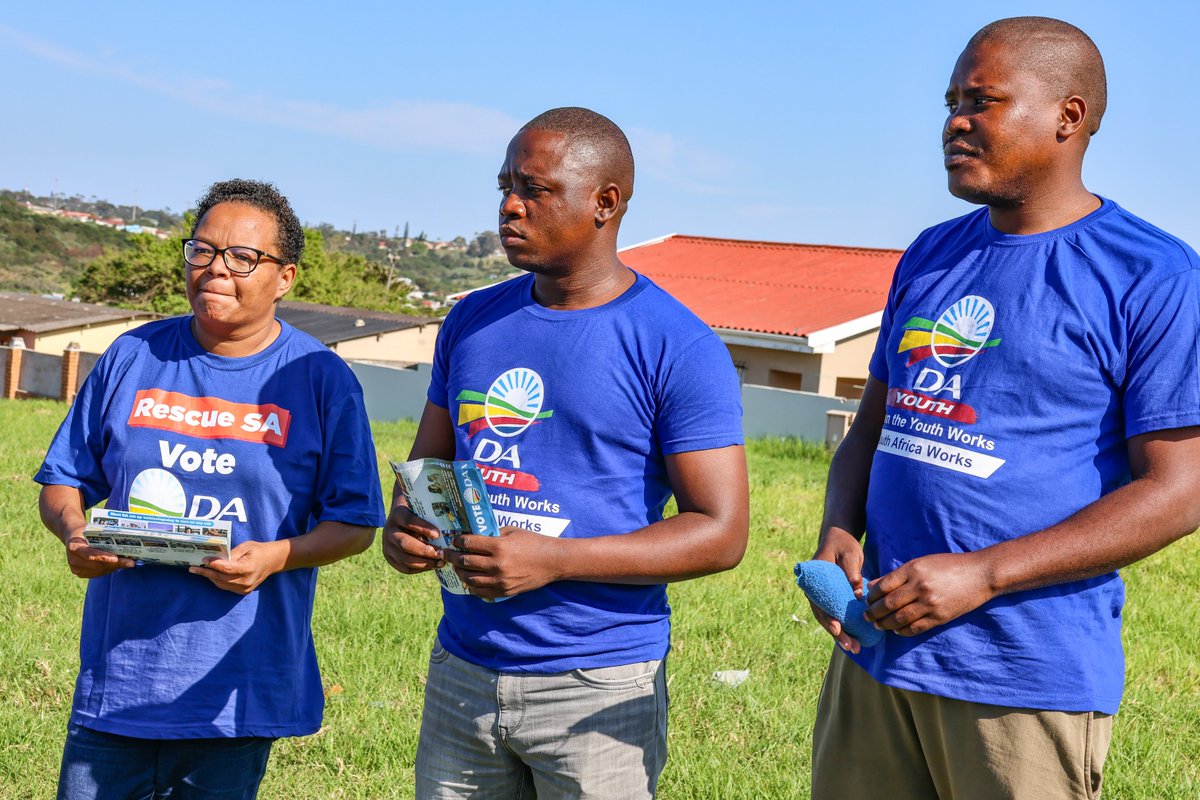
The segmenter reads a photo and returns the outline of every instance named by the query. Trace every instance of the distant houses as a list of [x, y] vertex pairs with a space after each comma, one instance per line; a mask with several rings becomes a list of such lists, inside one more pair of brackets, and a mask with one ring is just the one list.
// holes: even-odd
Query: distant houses
[[[277, 307], [277, 317], [313, 336], [347, 360], [366, 360], [407, 364], [432, 362], [434, 342], [442, 319], [290, 301], [281, 301]], [[67, 300], [60, 297], [0, 291], [0, 345], [13, 345], [39, 353], [60, 354], [71, 344], [86, 353], [102, 353], [119, 335], [148, 321], [161, 318], [159, 314]]]
[[[843, 435], [864, 388], [892, 274], [903, 251], [896, 250], [753, 241], [673, 234], [620, 250], [622, 261], [666, 290], [695, 312], [723, 340], [742, 379], [747, 435], [795, 435], [836, 445]], [[6, 351], [0, 361], [6, 397], [44, 394], [70, 399], [95, 358], [118, 335], [159, 315], [50, 298], [0, 291], [0, 341]], [[407, 382], [411, 402], [380, 410], [375, 399], [377, 418], [419, 415], [441, 319], [281, 300], [275, 313], [293, 326], [312, 335], [354, 366], [365, 386], [370, 383], [375, 396], [396, 400], [402, 393], [395, 381]], [[411, 300], [425, 300], [413, 286]], [[34, 379], [54, 386], [38, 390]], [[59, 358], [61, 370], [46, 358]], [[451, 302], [468, 293], [450, 295]]]
[[[891, 278], [902, 251], [896, 250], [753, 241], [672, 234], [620, 250], [621, 262], [654, 281], [711, 326], [728, 348], [743, 383], [850, 399], [861, 398]], [[454, 304], [471, 292], [448, 294], [447, 303]]]
[[54, 208], [36, 204], [30, 201], [21, 201], [22, 206], [33, 213], [59, 217], [85, 223], [89, 223], [124, 231], [133, 234], [143, 233], [153, 235], [160, 239], [169, 238], [170, 234], [160, 228], [131, 223], [127, 225], [124, 219], [117, 217], [102, 217], [88, 212], [74, 211]]
[[673, 234], [620, 250], [623, 263], [650, 278], [708, 323], [726, 344], [744, 383], [854, 399], [861, 397], [893, 271], [903, 251], [896, 250], [740, 240]]
[[[71, 400], [98, 357], [120, 335], [162, 315], [31, 294], [0, 292], [0, 384], [4, 397], [43, 396]], [[440, 319], [297, 302], [281, 301], [277, 307], [276, 316], [319, 340], [348, 362], [362, 362], [395, 367], [431, 363]]]

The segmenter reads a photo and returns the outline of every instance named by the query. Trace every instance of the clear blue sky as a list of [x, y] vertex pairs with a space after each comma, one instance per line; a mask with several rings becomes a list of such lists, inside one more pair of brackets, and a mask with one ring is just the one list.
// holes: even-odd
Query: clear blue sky
[[89, 195], [181, 211], [212, 181], [238, 175], [275, 180], [306, 222], [374, 230], [410, 224], [437, 239], [496, 227], [495, 177], [506, 143], [522, 122], [551, 106], [584, 104], [611, 117], [631, 136], [638, 168], [636, 192], [621, 235], [625, 245], [673, 232], [770, 240], [903, 247], [924, 227], [970, 209], [946, 193], [940, 155], [942, 97], [953, 62], [974, 30], [997, 17], [1024, 14], [1055, 15], [1082, 27], [1096, 40], [1108, 64], [1111, 103], [1084, 170], [1088, 187], [1200, 247], [1197, 79], [1200, 75], [1200, 4], [1180, 2], [835, 3], [319, 3], [6, 3], [0, 13], [0, 98], [5, 118], [0, 146], [0, 187]]

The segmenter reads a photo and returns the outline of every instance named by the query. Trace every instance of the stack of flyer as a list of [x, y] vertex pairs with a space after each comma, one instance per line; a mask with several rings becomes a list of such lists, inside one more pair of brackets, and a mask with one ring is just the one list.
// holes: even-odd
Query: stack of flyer
[[[430, 543], [441, 549], [453, 549], [452, 538], [463, 533], [487, 536], [499, 536], [499, 531], [481, 473], [474, 461], [450, 461], [428, 458], [400, 463], [390, 462], [411, 511], [437, 528], [441, 536]], [[450, 564], [436, 570], [438, 579], [445, 590], [454, 594], [465, 595], [470, 593]]]
[[86, 526], [83, 534], [91, 547], [147, 563], [185, 567], [202, 566], [206, 558], [228, 559], [230, 550], [231, 526], [229, 522], [194, 518], [162, 516], [104, 509], [92, 509], [90, 523]]

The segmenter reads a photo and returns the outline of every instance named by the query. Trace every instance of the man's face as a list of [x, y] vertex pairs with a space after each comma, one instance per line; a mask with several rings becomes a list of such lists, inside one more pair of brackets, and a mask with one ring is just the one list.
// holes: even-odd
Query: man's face
[[588, 249], [597, 240], [596, 199], [598, 185], [593, 167], [579, 148], [571, 148], [564, 134], [539, 130], [526, 130], [517, 134], [510, 143], [498, 177], [498, 187], [502, 194], [499, 216], [501, 242], [512, 265], [535, 273], [560, 273]]
[[[254, 271], [248, 275], [236, 275], [229, 270], [221, 256], [217, 256], [208, 267], [200, 268], [185, 264], [187, 295], [198, 324], [209, 334], [221, 337], [240, 328], [264, 325], [274, 317], [274, 302], [290, 288], [295, 272], [295, 265], [283, 265], [263, 257]], [[277, 223], [270, 213], [243, 203], [225, 202], [213, 206], [199, 221], [194, 237], [218, 248], [245, 246], [277, 255]]]
[[1035, 194], [1062, 154], [1058, 141], [1061, 98], [1053, 97], [1043, 81], [1022, 65], [1019, 50], [996, 43], [986, 42], [964, 51], [956, 63], [945, 98], [949, 114], [943, 129], [944, 164], [948, 174], [949, 192], [969, 202], [1007, 208], [1018, 206]]

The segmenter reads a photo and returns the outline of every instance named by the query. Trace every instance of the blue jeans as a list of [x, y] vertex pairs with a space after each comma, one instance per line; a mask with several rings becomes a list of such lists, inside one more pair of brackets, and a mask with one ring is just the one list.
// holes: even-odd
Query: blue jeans
[[432, 653], [416, 759], [416, 797], [420, 800], [505, 800], [649, 800], [656, 795], [657, 782], [667, 757], [667, 694], [664, 663], [656, 661], [551, 674], [500, 673], [459, 660], [436, 642]]
[[142, 739], [106, 733], [70, 724], [59, 777], [57, 800], [254, 800], [264, 774], [273, 738]]

